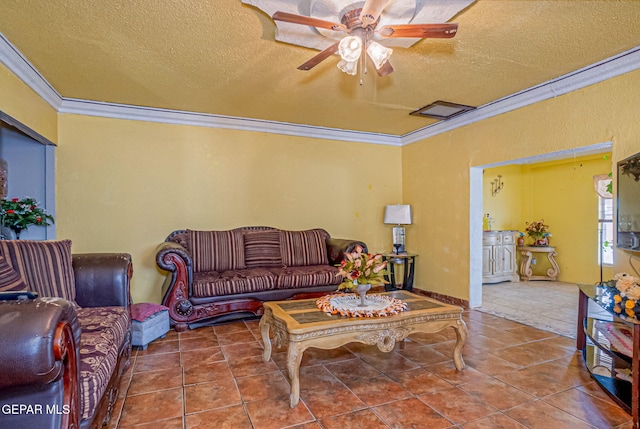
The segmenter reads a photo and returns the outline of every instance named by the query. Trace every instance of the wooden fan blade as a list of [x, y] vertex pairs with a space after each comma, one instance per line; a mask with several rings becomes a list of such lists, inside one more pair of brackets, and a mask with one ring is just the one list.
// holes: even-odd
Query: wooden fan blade
[[380, 15], [389, 2], [389, 0], [366, 0], [362, 8], [360, 15], [360, 19], [364, 27], [376, 23]]
[[392, 25], [384, 26], [377, 31], [380, 36], [390, 38], [452, 38], [457, 34], [458, 23], [447, 23], [445, 24], [414, 24]]
[[346, 27], [342, 24], [335, 23], [323, 20], [301, 15], [294, 14], [278, 11], [271, 17], [275, 21], [280, 21], [292, 23], [312, 26], [337, 31], [346, 31]]
[[307, 71], [314, 67], [324, 60], [337, 52], [339, 46], [339, 42], [336, 42], [300, 66], [298, 68], [299, 70], [303, 70]]

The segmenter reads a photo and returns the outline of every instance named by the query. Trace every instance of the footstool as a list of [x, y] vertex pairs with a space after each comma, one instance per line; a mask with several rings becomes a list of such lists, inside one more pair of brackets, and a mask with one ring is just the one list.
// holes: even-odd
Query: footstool
[[158, 338], [165, 337], [170, 328], [169, 316], [167, 307], [158, 304], [148, 303], [138, 303], [132, 305], [132, 345], [143, 348], [141, 350], [146, 350], [148, 344], [152, 341]]

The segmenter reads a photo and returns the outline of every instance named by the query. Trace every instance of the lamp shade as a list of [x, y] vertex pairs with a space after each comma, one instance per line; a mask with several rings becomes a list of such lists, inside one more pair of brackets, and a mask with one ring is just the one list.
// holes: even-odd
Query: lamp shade
[[374, 66], [379, 70], [389, 58], [394, 50], [383, 46], [376, 42], [371, 42], [367, 49], [367, 53], [374, 63]]
[[385, 209], [384, 224], [394, 224], [398, 225], [405, 224], [411, 224], [411, 205], [387, 205]]
[[343, 38], [340, 42], [338, 51], [340, 56], [344, 61], [349, 62], [357, 61], [361, 54], [362, 48], [362, 38], [355, 36], [348, 36]]

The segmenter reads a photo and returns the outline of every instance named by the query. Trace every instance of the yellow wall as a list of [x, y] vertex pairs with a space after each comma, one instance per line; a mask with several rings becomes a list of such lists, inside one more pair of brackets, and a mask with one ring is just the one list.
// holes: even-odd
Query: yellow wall
[[385, 204], [397, 203], [401, 195], [401, 149], [397, 147], [332, 141], [249, 132], [120, 120], [65, 114], [59, 116], [60, 142], [57, 153], [57, 237], [73, 239], [73, 252], [115, 251], [132, 253], [134, 262], [133, 301], [159, 301], [162, 276], [155, 266], [155, 248], [175, 229], [226, 229], [249, 225], [265, 225], [288, 229], [325, 228], [333, 237], [362, 239], [374, 250], [391, 249], [391, 233], [382, 221]]
[[[640, 151], [640, 128], [636, 117], [640, 107], [640, 70], [583, 89], [476, 123], [400, 148], [257, 133], [67, 115], [60, 115], [7, 70], [0, 65], [0, 109], [60, 145], [57, 152], [57, 237], [72, 238], [75, 252], [120, 251], [133, 253], [135, 265], [133, 299], [158, 301], [162, 276], [153, 263], [154, 248], [170, 231], [180, 228], [223, 228], [260, 224], [292, 229], [323, 226], [335, 237], [351, 237], [366, 240], [373, 251], [390, 249], [390, 232], [382, 222], [383, 205], [400, 202], [413, 205], [414, 224], [407, 227], [407, 249], [419, 253], [416, 281], [418, 287], [464, 299], [469, 299], [470, 267], [470, 168], [611, 141], [613, 163]], [[615, 250], [614, 272], [633, 272], [627, 252]], [[514, 219], [497, 220], [509, 226]]]
[[[552, 234], [550, 242], [557, 249], [558, 255], [556, 259], [560, 267], [559, 281], [578, 283], [592, 283], [600, 279], [600, 268], [598, 261], [598, 198], [593, 186], [593, 175], [610, 173], [612, 164], [610, 154], [600, 154], [547, 162], [486, 169], [484, 173], [483, 196], [484, 205], [496, 220], [496, 229], [511, 229], [524, 231], [528, 222], [544, 219]], [[502, 191], [495, 196], [491, 196], [491, 182], [498, 174], [502, 174], [505, 185]], [[550, 265], [543, 256], [534, 271], [538, 274], [543, 274]], [[611, 278], [611, 268], [606, 266], [603, 270], [603, 279]], [[531, 241], [528, 237], [526, 243]]]
[[[416, 270], [416, 284], [425, 289], [464, 299], [469, 299], [470, 275], [470, 167], [488, 165], [611, 141], [613, 162], [640, 151], [640, 124], [637, 120], [637, 114], [640, 110], [640, 71], [635, 71], [577, 91], [503, 114], [403, 147], [403, 202], [414, 206], [416, 224], [407, 229], [407, 241], [411, 250], [419, 253]], [[625, 271], [632, 272], [626, 252], [616, 250], [614, 257], [614, 272]], [[580, 214], [566, 213], [568, 219]]]
[[[523, 207], [522, 203], [523, 187], [522, 167], [519, 165], [510, 165], [508, 166], [485, 169], [483, 173], [483, 214], [489, 214], [494, 221], [492, 225], [492, 230], [522, 230], [521, 222], [523, 218], [522, 211]], [[503, 188], [494, 196], [492, 196], [491, 189], [491, 182], [497, 179], [498, 174], [502, 176]]]
[[57, 127], [57, 111], [46, 102], [23, 82], [5, 67], [0, 63], [0, 110], [34, 130], [54, 143], [58, 142]]

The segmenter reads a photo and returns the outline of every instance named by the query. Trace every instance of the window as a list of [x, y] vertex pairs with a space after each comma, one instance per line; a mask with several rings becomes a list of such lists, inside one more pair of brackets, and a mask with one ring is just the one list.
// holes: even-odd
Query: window
[[598, 195], [598, 220], [599, 218], [598, 227], [598, 264], [613, 265], [613, 196], [611, 192], [611, 173], [607, 175], [598, 175], [593, 177], [595, 190]]
[[611, 265], [613, 264], [613, 198], [604, 198], [599, 196], [599, 222], [598, 227], [599, 245], [603, 252], [599, 252], [599, 263]]

